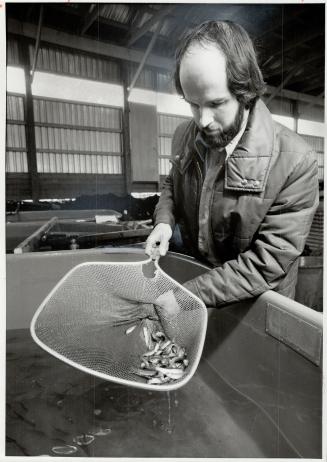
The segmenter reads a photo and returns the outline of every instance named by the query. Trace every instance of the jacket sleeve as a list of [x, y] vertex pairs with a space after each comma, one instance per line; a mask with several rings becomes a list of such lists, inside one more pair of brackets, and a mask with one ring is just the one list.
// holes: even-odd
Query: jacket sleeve
[[181, 123], [176, 129], [172, 141], [172, 147], [171, 151], [172, 153], [173, 165], [169, 174], [164, 181], [159, 201], [154, 212], [154, 224], [165, 223], [170, 225], [173, 231], [174, 230], [176, 217], [176, 209], [174, 201], [174, 170], [177, 168], [175, 164], [179, 162], [181, 148], [183, 145], [183, 140], [190, 125], [189, 121]]
[[169, 174], [164, 181], [159, 201], [155, 209], [154, 214], [154, 225], [161, 223], [169, 224], [174, 232], [175, 224], [175, 207], [173, 195], [174, 195], [173, 190], [173, 166]]
[[269, 289], [274, 289], [286, 274], [290, 266], [302, 253], [311, 225], [315, 211], [319, 203], [317, 164], [312, 152], [310, 152], [297, 164], [280, 193], [266, 215], [258, 230], [250, 248], [235, 259], [228, 261], [220, 267], [215, 268], [184, 284], [189, 290], [202, 299], [206, 306], [218, 306], [238, 301], [258, 295]]

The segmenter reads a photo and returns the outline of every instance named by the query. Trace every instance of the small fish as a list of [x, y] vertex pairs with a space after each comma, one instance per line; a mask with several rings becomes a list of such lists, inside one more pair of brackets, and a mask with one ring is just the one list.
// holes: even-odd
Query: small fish
[[156, 369], [158, 372], [162, 372], [162, 373], [170, 378], [175, 379], [175, 380], [179, 379], [184, 375], [184, 371], [180, 369], [156, 367]]
[[134, 325], [130, 327], [125, 331], [126, 336], [127, 335], [128, 335], [134, 331], [134, 329], [138, 326]]
[[170, 382], [173, 380], [169, 377], [167, 376], [163, 376], [165, 377], [161, 378], [163, 384], [164, 383]]
[[182, 358], [183, 359], [185, 355], [186, 355], [185, 350], [183, 347], [179, 347], [177, 351], [177, 356], [178, 358]]
[[164, 341], [166, 337], [164, 333], [160, 331], [158, 331], [153, 333], [152, 332], [152, 336], [154, 340], [156, 340], [162, 338]]
[[161, 384], [163, 383], [161, 379], [157, 377], [153, 377], [155, 378], [151, 378], [146, 382], [149, 384]]
[[132, 372], [135, 374], [144, 377], [152, 377], [156, 375], [158, 371], [146, 369], [136, 369]]
[[148, 357], [154, 355], [159, 349], [159, 344], [157, 343], [153, 349], [148, 351], [142, 355], [144, 356], [142, 357]]
[[145, 325], [143, 328], [143, 332], [145, 343], [148, 349], [149, 347], [150, 349], [150, 334], [148, 329]]
[[174, 342], [171, 346], [171, 352], [175, 354], [175, 355], [178, 354], [178, 347]]
[[144, 368], [148, 368], [150, 367], [150, 363], [149, 362], [146, 358], [142, 358], [141, 368], [143, 369]]
[[94, 440], [95, 439], [93, 435], [83, 434], [84, 435], [79, 435], [73, 438], [73, 441], [79, 445], [82, 446], [91, 444]]
[[169, 340], [165, 341], [161, 346], [161, 349], [164, 351], [168, 346], [172, 344], [171, 340]]

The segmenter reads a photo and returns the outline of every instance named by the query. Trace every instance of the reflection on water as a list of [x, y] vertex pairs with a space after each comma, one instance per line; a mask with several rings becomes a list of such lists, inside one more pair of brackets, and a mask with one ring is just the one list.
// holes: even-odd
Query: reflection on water
[[293, 457], [294, 453], [263, 413], [250, 401], [229, 387], [201, 363], [197, 372], [190, 382], [179, 390], [168, 392], [158, 392], [136, 389], [101, 380], [73, 368], [53, 357], [39, 348], [32, 340], [27, 329], [7, 332], [7, 373], [6, 456], [68, 455], [79, 457], [274, 457], [289, 457]]
[[86, 446], [92, 443], [94, 440], [95, 439], [93, 435], [88, 434], [84, 434], [82, 435], [78, 435], [73, 438], [74, 443], [78, 444], [80, 446]]
[[94, 435], [97, 436], [105, 436], [110, 434], [111, 433], [111, 429], [109, 428], [102, 428], [94, 432]]
[[55, 454], [62, 455], [70, 455], [75, 453], [76, 451], [77, 453], [77, 448], [74, 446], [67, 445], [63, 446], [56, 446], [52, 448], [52, 450]]

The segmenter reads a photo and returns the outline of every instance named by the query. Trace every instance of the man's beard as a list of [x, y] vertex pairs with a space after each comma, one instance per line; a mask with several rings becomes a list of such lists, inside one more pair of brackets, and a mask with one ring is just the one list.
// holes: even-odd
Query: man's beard
[[207, 145], [213, 148], [222, 148], [226, 147], [229, 143], [237, 134], [240, 130], [243, 120], [244, 111], [245, 107], [243, 104], [240, 104], [239, 108], [234, 120], [233, 124], [226, 130], [221, 131], [219, 134], [211, 135], [202, 130], [200, 130], [203, 139]]

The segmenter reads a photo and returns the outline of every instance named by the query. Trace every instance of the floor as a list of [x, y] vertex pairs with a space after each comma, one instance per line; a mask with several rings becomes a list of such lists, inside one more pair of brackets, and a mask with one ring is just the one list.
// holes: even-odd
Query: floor
[[72, 451], [71, 456], [76, 457], [220, 457], [279, 457], [298, 457], [265, 414], [253, 401], [238, 393], [216, 374], [205, 360], [201, 362], [195, 375], [187, 385], [174, 392], [150, 392], [102, 381], [68, 366], [42, 350], [33, 341], [28, 330], [10, 330], [7, 334], [7, 381], [6, 456], [17, 456], [58, 455], [57, 451]]

